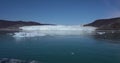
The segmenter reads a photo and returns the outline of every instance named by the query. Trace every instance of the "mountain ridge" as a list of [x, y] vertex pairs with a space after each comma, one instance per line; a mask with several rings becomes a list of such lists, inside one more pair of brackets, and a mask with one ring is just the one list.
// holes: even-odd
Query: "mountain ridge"
[[16, 21], [4, 20], [0, 20], [0, 31], [19, 31], [20, 30], [19, 27], [26, 26], [39, 25], [55, 25], [53, 24], [44, 24], [32, 21]]
[[100, 30], [119, 30], [120, 28], [120, 17], [118, 17], [116, 18], [103, 19], [99, 19], [92, 22], [93, 23], [86, 24], [83, 26], [91, 26], [96, 27]]

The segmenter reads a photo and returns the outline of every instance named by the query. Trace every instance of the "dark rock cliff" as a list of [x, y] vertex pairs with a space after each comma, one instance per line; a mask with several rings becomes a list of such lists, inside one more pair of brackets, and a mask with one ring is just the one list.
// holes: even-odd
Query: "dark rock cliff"
[[98, 27], [98, 29], [103, 30], [120, 30], [120, 17], [116, 18], [106, 19], [100, 19], [88, 24], [84, 25], [85, 26], [89, 26]]
[[0, 28], [4, 28], [17, 27], [24, 26], [37, 25], [42, 25], [42, 24], [35, 22], [30, 22], [18, 21], [12, 21], [4, 20], [0, 20]]
[[4, 20], [0, 20], [0, 32], [3, 31], [19, 31], [20, 30], [19, 27], [26, 26], [39, 25], [55, 25], [53, 24], [43, 24], [32, 21], [27, 22], [25, 21], [12, 21]]

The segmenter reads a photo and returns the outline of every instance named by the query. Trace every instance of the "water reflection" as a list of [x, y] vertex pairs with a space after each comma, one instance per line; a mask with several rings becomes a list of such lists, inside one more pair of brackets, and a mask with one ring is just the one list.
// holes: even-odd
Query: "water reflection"
[[96, 31], [94, 36], [93, 34], [93, 36], [94, 38], [98, 40], [109, 40], [109, 42], [116, 43], [120, 43], [120, 31], [115, 31], [117, 30], [112, 31], [114, 30], [110, 31], [112, 30], [109, 30], [105, 31]]

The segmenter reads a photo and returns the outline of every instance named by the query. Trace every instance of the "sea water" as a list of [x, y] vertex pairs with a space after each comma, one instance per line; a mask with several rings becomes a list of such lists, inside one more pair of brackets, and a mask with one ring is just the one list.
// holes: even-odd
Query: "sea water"
[[[24, 29], [23, 31], [14, 33], [2, 34], [0, 36], [0, 58], [11, 58], [23, 60], [33, 60], [38, 61], [41, 63], [120, 63], [120, 43], [119, 38], [120, 38], [118, 34], [108, 35], [95, 35], [90, 33], [90, 29], [92, 31], [95, 29], [91, 28], [92, 29], [88, 28], [86, 32], [86, 29], [84, 28], [77, 29], [73, 29], [72, 32], [70, 28], [68, 32], [68, 26], [67, 31], [62, 29], [60, 33], [60, 26], [58, 30], [53, 30], [55, 29], [53, 26], [52, 31], [51, 28], [49, 28], [50, 30], [47, 29], [47, 30], [43, 32], [43, 30], [39, 30], [39, 29], [32, 28], [32, 30], [28, 31], [28, 29]], [[84, 31], [86, 33], [82, 34], [84, 33], [80, 31]], [[35, 32], [37, 29], [39, 32]], [[39, 33], [38, 35], [36, 34], [41, 32], [41, 35]], [[80, 33], [78, 33], [78, 30], [79, 30]], [[36, 35], [31, 35], [31, 34], [35, 34]], [[88, 30], [89, 32], [88, 34], [87, 32]], [[76, 30], [77, 32], [75, 32]], [[47, 32], [48, 31], [50, 32]]]

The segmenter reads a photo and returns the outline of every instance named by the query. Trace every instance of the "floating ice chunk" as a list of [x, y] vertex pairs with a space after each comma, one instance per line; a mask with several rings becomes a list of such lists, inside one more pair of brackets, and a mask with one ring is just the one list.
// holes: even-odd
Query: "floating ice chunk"
[[18, 32], [14, 33], [14, 36], [12, 37], [32, 37], [41, 36], [45, 36], [45, 34], [33, 31], [31, 32]]
[[73, 52], [71, 52], [71, 55], [75, 55], [75, 53]]
[[97, 34], [101, 35], [105, 34], [105, 32], [97, 32]]

